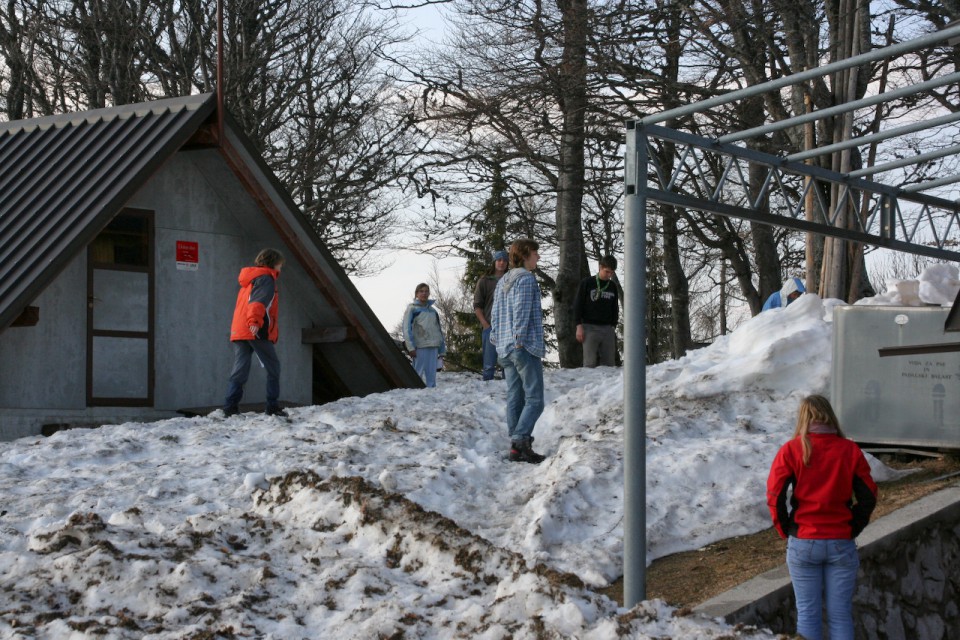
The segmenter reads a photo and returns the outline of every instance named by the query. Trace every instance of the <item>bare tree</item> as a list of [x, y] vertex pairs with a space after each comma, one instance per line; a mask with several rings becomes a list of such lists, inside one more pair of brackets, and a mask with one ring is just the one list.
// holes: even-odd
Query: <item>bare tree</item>
[[[553, 223], [538, 218], [539, 209], [529, 209], [529, 219], [536, 238], [556, 255], [556, 277], [543, 279], [551, 285], [560, 366], [578, 366], [582, 355], [575, 337], [572, 306], [579, 281], [588, 274], [587, 254], [615, 253], [622, 244], [622, 132], [624, 113], [605, 74], [614, 67], [612, 56], [643, 42], [643, 35], [627, 22], [642, 15], [634, 5], [617, 1], [588, 4], [585, 0], [559, 0], [555, 3], [457, 0], [453, 4], [456, 32], [448, 47], [410, 71], [416, 86], [424, 87], [422, 98], [423, 119], [438, 130], [443, 145], [429, 162], [429, 181], [424, 181], [424, 191], [436, 194], [441, 207], [453, 189], [470, 189], [475, 167], [499, 150], [505, 177], [525, 193], [526, 202], [553, 201]], [[464, 223], [439, 212], [430, 222], [430, 233], [453, 235], [455, 245]], [[441, 174], [461, 183], [455, 186], [440, 181]]]
[[0, 7], [0, 50], [4, 63], [0, 68], [0, 88], [3, 98], [2, 110], [10, 120], [28, 118], [37, 115], [47, 115], [50, 111], [37, 106], [46, 105], [46, 100], [36, 94], [40, 81], [36, 74], [35, 60], [43, 22], [42, 17], [35, 12], [25, 10], [25, 6], [14, 0], [9, 0]]
[[[309, 32], [327, 31], [326, 39], [309, 38], [299, 49], [297, 76], [303, 79], [301, 89], [294, 94], [284, 126], [278, 131], [274, 165], [325, 241], [349, 271], [361, 274], [376, 272], [380, 266], [369, 258], [373, 250], [391, 246], [398, 223], [397, 214], [407, 202], [403, 189], [414, 160], [430, 139], [417, 130], [410, 115], [412, 104], [383, 71], [382, 54], [397, 42], [389, 25], [364, 14], [338, 14], [332, 24], [307, 27]], [[320, 20], [315, 12], [307, 21]]]

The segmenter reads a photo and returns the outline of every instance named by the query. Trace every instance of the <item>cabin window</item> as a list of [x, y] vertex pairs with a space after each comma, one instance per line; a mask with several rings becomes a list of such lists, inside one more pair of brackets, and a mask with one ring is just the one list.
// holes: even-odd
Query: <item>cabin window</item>
[[96, 266], [109, 265], [135, 267], [149, 267], [149, 252], [150, 248], [149, 227], [149, 221], [145, 216], [128, 215], [120, 214], [97, 236], [91, 246], [91, 258]]

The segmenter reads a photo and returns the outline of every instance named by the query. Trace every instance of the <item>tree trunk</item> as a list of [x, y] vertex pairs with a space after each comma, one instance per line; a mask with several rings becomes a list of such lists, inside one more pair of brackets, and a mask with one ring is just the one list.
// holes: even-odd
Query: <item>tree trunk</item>
[[765, 298], [761, 298], [752, 283], [753, 272], [749, 263], [746, 259], [743, 252], [737, 251], [735, 243], [731, 241], [723, 243], [722, 250], [725, 260], [728, 261], [740, 288], [750, 308], [752, 316], [760, 313]]
[[[759, 281], [759, 292], [762, 300], [781, 288], [781, 265], [772, 228], [766, 224], [751, 222], [750, 226], [754, 247], [756, 270]], [[750, 128], [762, 125], [765, 119], [763, 97], [755, 97], [743, 101], [741, 113], [742, 127]], [[757, 164], [751, 164], [748, 173], [750, 200], [756, 202], [763, 188], [768, 169]], [[748, 144], [748, 146], [766, 152], [770, 152], [762, 142]], [[764, 196], [761, 206], [764, 213], [769, 213], [769, 196]]]
[[689, 310], [689, 289], [688, 280], [683, 270], [679, 249], [679, 234], [677, 213], [674, 207], [662, 206], [661, 210], [663, 215], [663, 232], [664, 242], [663, 259], [671, 300], [670, 308], [672, 327], [672, 357], [679, 358], [686, 354], [692, 345]]
[[[683, 357], [692, 346], [690, 319], [690, 299], [688, 278], [683, 268], [680, 252], [679, 213], [675, 207], [662, 206], [661, 209], [663, 217], [663, 263], [667, 278], [667, 284], [671, 299], [670, 309], [671, 317], [672, 357], [676, 358]], [[682, 17], [682, 9], [676, 3], [669, 7], [666, 21], [667, 37], [664, 46], [666, 57], [663, 68], [665, 79], [674, 82], [678, 81], [682, 48], [681, 26], [683, 22]], [[676, 150], [673, 144], [665, 144], [662, 148], [660, 162], [663, 167], [673, 167], [676, 160]], [[669, 109], [681, 105], [677, 95], [668, 92], [664, 107]], [[666, 126], [675, 127], [677, 123], [671, 120]]]
[[[832, 17], [831, 36], [834, 52], [833, 59], [838, 60], [857, 55], [870, 46], [869, 35], [869, 4], [863, 0], [842, 0], [831, 4], [827, 15]], [[858, 282], [852, 283], [853, 264], [858, 264], [862, 259], [847, 242], [837, 238], [830, 238], [825, 243], [820, 292], [823, 297], [850, 300], [851, 292], [860, 290], [861, 273], [856, 275]], [[861, 68], [854, 67], [836, 74], [832, 81], [837, 104], [852, 101], [863, 95], [869, 75], [869, 66], [861, 73]], [[849, 198], [840, 203], [840, 186], [834, 185], [831, 191], [831, 209], [837, 227], [851, 228], [855, 219], [859, 214], [853, 201]], [[853, 113], [849, 112], [838, 118], [834, 125], [834, 143], [850, 139], [853, 126]], [[853, 167], [852, 150], [845, 150], [834, 154], [832, 170], [847, 174]]]
[[561, 368], [577, 367], [582, 364], [582, 349], [576, 339], [573, 304], [579, 283], [587, 274], [582, 228], [582, 206], [584, 187], [584, 127], [587, 104], [587, 78], [586, 49], [588, 22], [588, 9], [586, 0], [558, 0], [563, 26], [563, 55], [558, 74], [560, 106], [563, 115], [557, 188], [556, 221], [559, 252], [559, 265], [553, 297], [556, 336]]
[[[852, 303], [864, 297], [876, 295], [868, 278], [865, 260], [864, 248], [861, 243], [851, 243], [851, 273], [847, 301]], [[889, 75], [889, 60], [885, 60], [881, 68], [878, 86], [878, 93], [882, 94], [886, 91]], [[876, 105], [874, 112], [874, 118], [870, 128], [870, 133], [878, 133], [883, 119], [883, 105]], [[867, 197], [862, 197], [859, 214], [861, 225], [865, 226], [869, 214]], [[890, 16], [886, 36], [886, 47], [894, 43], [894, 30], [896, 22], [894, 16]], [[875, 165], [878, 143], [874, 142], [870, 145], [866, 162], [866, 166], [870, 167]]]

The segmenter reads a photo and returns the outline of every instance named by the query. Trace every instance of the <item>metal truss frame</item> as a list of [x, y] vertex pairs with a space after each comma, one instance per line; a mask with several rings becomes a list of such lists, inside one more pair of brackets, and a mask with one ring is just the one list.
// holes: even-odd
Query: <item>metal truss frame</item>
[[[696, 136], [664, 127], [663, 123], [792, 86], [853, 67], [940, 45], [960, 43], [960, 23], [955, 22], [943, 29], [915, 39], [673, 109], [627, 123], [625, 169], [625, 270], [628, 274], [624, 303], [624, 605], [629, 608], [646, 598], [646, 241], [648, 201], [774, 225], [941, 259], [960, 261], [960, 203], [923, 193], [932, 189], [960, 182], [960, 175], [944, 176], [916, 184], [898, 186], [869, 181], [866, 177], [960, 152], [960, 144], [843, 174], [805, 164], [803, 160], [921, 131], [930, 131], [960, 121], [960, 114], [953, 113], [783, 157], [766, 154], [731, 143], [744, 140], [895, 99], [919, 95], [936, 87], [960, 85], [960, 71], [832, 107], [712, 139]], [[763, 167], [767, 175], [759, 192], [750, 197], [747, 178], [756, 167]], [[674, 146], [671, 167], [658, 165], [657, 143]], [[856, 212], [840, 227], [837, 211]], [[804, 202], [809, 194], [814, 206]], [[831, 200], [839, 205], [831, 211]]]
[[[960, 261], [960, 201], [952, 201], [915, 191], [909, 191], [792, 160], [654, 125], [628, 123], [628, 129], [636, 131], [636, 146], [645, 145], [646, 161], [649, 168], [646, 195], [647, 200], [675, 206], [815, 233], [940, 259]], [[672, 144], [677, 148], [676, 161], [672, 167], [660, 165], [656, 145], [657, 141]], [[766, 172], [759, 194], [749, 195], [747, 175], [757, 165]], [[843, 208], [862, 213], [851, 217], [847, 227], [838, 227], [837, 220]], [[837, 207], [831, 210], [829, 190], [838, 188]], [[808, 196], [812, 217], [806, 213]], [[627, 181], [628, 190], [638, 186]]]

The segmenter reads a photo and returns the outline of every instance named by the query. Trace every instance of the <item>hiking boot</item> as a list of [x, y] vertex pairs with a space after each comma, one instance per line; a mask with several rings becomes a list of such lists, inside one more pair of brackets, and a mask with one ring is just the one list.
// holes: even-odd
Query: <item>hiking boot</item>
[[271, 416], [275, 416], [287, 418], [290, 415], [281, 407], [277, 406], [275, 407], [268, 407], [265, 412], [266, 415]]
[[234, 405], [226, 406], [222, 409], [224, 417], [229, 417], [237, 415], [240, 413], [238, 406]]
[[510, 462], [525, 462], [534, 464], [538, 464], [545, 460], [545, 456], [537, 453], [532, 450], [532, 438], [527, 440], [513, 441], [511, 445], [511, 450], [509, 456]]

